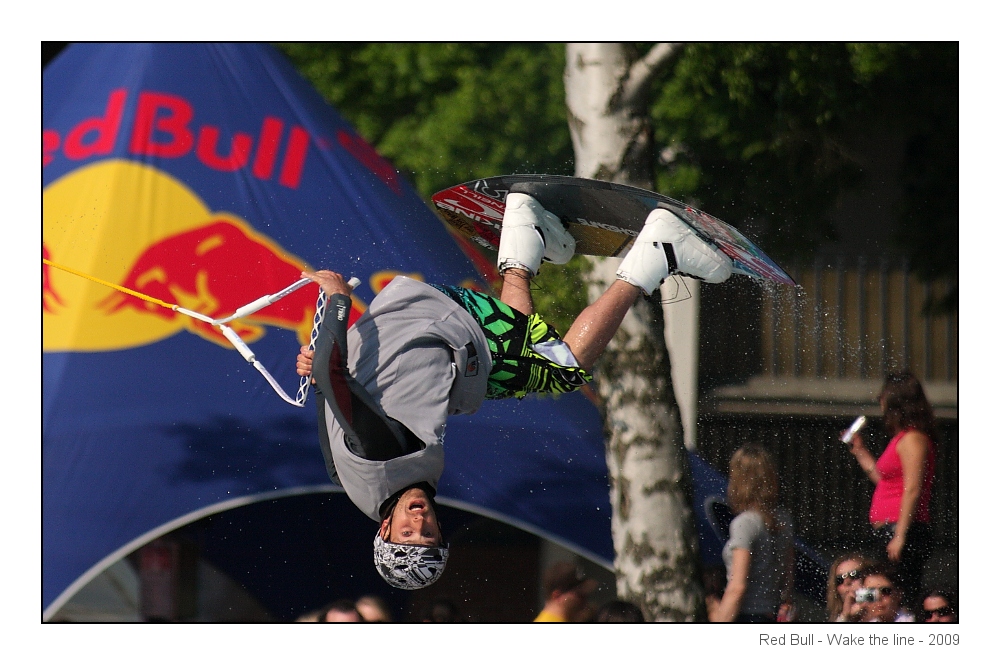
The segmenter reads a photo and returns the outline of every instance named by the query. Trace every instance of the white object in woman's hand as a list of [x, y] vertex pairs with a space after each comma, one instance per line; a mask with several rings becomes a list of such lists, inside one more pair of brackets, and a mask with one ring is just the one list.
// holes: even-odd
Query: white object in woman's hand
[[852, 444], [852, 440], [855, 436], [866, 424], [867, 418], [862, 415], [857, 418], [848, 429], [843, 432], [840, 439], [843, 443]]

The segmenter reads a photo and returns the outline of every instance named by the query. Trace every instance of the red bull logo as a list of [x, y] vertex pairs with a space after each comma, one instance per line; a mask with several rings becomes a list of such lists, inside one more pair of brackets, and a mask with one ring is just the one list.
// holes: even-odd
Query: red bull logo
[[[43, 263], [42, 267], [43, 273], [43, 312], [51, 314], [56, 313], [57, 307], [65, 305], [58, 295], [53, 289], [51, 285], [51, 270], [49, 266]], [[50, 254], [46, 246], [43, 243], [43, 258], [46, 260], [51, 260]]]
[[[294, 258], [288, 258], [274, 244], [240, 223], [223, 219], [216, 219], [199, 228], [165, 237], [142, 251], [120, 285], [124, 287], [217, 319], [233, 313], [237, 308], [265, 294], [275, 292], [299, 279], [305, 263]], [[303, 343], [308, 342], [317, 296], [315, 288], [302, 288], [266, 308], [246, 318], [234, 321], [230, 326], [246, 342], [255, 341], [263, 335], [265, 325], [295, 330]], [[115, 291], [99, 304], [110, 316], [129, 307], [170, 321], [178, 319], [188, 331], [222, 344], [225, 339], [216, 327], [131, 295]]]
[[[212, 211], [182, 183], [152, 167], [113, 159], [74, 171], [45, 189], [43, 204], [43, 257], [139, 293], [218, 319], [262, 296], [278, 292], [298, 280], [306, 264], [237, 216]], [[185, 330], [222, 346], [231, 346], [216, 327], [137, 297], [43, 266], [43, 350], [48, 351], [92, 351], [124, 348], [151, 343]], [[268, 326], [295, 331], [301, 344], [309, 343], [318, 289], [307, 285], [265, 308], [228, 325], [248, 344], [263, 336]], [[352, 323], [365, 309], [356, 299], [350, 316]]]

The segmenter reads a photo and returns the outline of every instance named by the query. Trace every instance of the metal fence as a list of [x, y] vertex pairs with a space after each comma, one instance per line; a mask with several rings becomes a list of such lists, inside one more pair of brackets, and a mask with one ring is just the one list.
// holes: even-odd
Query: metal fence
[[[795, 519], [797, 534], [808, 542], [834, 549], [873, 547], [867, 518], [873, 487], [837, 436], [852, 418], [827, 416], [803, 397], [792, 409], [780, 399], [796, 401], [796, 397], [770, 397], [737, 414], [720, 408], [718, 387], [749, 385], [754, 377], [810, 379], [847, 384], [878, 380], [890, 371], [908, 367], [925, 383], [957, 384], [957, 313], [928, 314], [924, 304], [931, 298], [941, 298], [953, 285], [944, 281], [923, 283], [904, 261], [841, 256], [790, 266], [789, 272], [800, 286], [794, 289], [746, 280], [734, 280], [702, 289], [699, 379], [702, 400], [697, 425], [699, 454], [725, 475], [731, 455], [742, 445], [754, 441], [768, 446], [777, 460], [782, 481], [782, 500]], [[938, 547], [958, 547], [958, 433], [957, 408], [942, 409], [931, 511]], [[889, 441], [876, 417], [867, 429], [871, 451], [878, 456]]]
[[764, 287], [761, 297], [762, 372], [774, 376], [861, 379], [882, 377], [890, 370], [907, 367], [924, 381], [952, 382], [957, 380], [957, 314], [926, 314], [925, 304], [946, 294], [951, 286], [945, 279], [926, 284], [914, 275], [905, 261], [877, 260], [841, 257], [830, 259], [819, 258], [810, 266], [795, 265], [789, 272], [801, 288]]
[[[836, 548], [869, 547], [872, 543], [867, 519], [873, 487], [837, 436], [847, 423], [842, 419], [823, 417], [759, 416], [714, 414], [699, 417], [699, 454], [721, 473], [728, 475], [728, 462], [734, 451], [746, 443], [755, 442], [767, 446], [774, 456], [780, 472], [782, 504], [792, 513], [798, 535], [812, 543]], [[939, 425], [941, 439], [936, 448], [936, 471], [931, 505], [933, 525], [938, 547], [958, 547], [958, 420], [942, 420]], [[875, 418], [867, 429], [869, 445], [877, 457], [889, 441], [882, 432], [881, 422]]]

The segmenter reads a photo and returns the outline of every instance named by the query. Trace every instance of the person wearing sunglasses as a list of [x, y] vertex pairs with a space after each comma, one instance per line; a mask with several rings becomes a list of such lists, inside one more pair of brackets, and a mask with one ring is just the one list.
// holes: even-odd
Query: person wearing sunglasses
[[935, 590], [924, 594], [921, 604], [922, 608], [921, 617], [922, 622], [929, 623], [946, 623], [957, 622], [957, 603], [954, 602], [952, 595], [944, 592]]
[[855, 591], [855, 602], [860, 606], [861, 610], [858, 614], [858, 620], [862, 622], [879, 622], [883, 623], [904, 622], [915, 622], [915, 617], [902, 606], [902, 595], [897, 574], [891, 569], [881, 566], [874, 566], [863, 570], [863, 581], [861, 587]]
[[856, 590], [861, 587], [862, 580], [861, 575], [863, 569], [874, 565], [874, 561], [868, 557], [857, 552], [843, 554], [836, 558], [830, 568], [827, 586], [827, 614], [829, 622], [852, 622], [856, 613], [860, 611], [860, 607], [854, 602], [854, 595]]

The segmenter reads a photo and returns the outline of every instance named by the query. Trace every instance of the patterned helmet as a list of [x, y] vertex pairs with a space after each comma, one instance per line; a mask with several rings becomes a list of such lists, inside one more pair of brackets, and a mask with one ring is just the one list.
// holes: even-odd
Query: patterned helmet
[[374, 562], [379, 573], [391, 586], [406, 590], [414, 590], [426, 587], [438, 580], [444, 571], [449, 553], [447, 546], [433, 547], [399, 544], [385, 541], [377, 534], [374, 541]]

